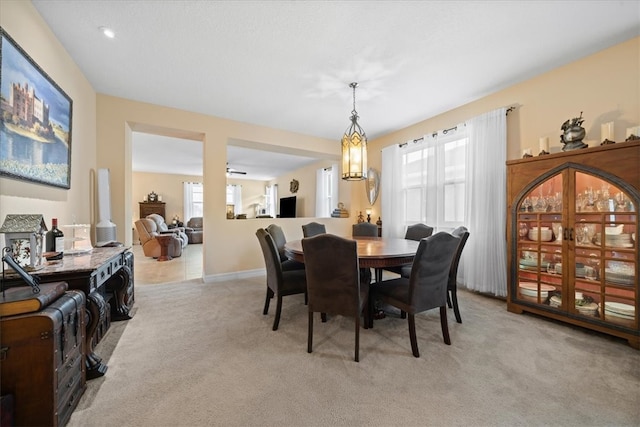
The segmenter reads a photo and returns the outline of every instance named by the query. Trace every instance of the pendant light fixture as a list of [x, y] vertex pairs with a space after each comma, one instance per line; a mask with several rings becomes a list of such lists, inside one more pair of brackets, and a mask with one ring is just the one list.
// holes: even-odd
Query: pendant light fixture
[[362, 180], [366, 179], [367, 169], [367, 139], [364, 131], [357, 122], [358, 116], [355, 105], [355, 90], [358, 84], [356, 81], [349, 85], [353, 90], [353, 108], [351, 118], [351, 124], [345, 133], [342, 139], [342, 179], [351, 181], [358, 180]]

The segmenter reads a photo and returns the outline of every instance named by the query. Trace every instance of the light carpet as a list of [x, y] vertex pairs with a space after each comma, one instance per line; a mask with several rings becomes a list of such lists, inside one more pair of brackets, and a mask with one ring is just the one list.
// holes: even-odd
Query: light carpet
[[393, 315], [375, 322], [374, 329], [360, 331], [360, 363], [353, 362], [354, 320], [335, 316], [326, 323], [314, 322], [314, 353], [307, 354], [307, 313], [303, 295], [285, 297], [279, 331], [271, 331], [276, 302], [265, 317], [262, 313], [266, 285], [263, 277], [207, 285], [199, 281], [136, 287], [135, 317], [127, 322], [116, 322], [96, 349], [109, 365], [106, 375], [90, 382], [68, 426], [395, 426], [539, 426], [640, 426], [640, 353], [622, 340], [534, 316], [508, 313], [505, 301], [459, 290], [462, 324], [456, 324], [452, 310], [448, 310], [452, 346], [443, 344], [437, 309], [415, 317], [421, 358], [412, 357], [406, 320]]

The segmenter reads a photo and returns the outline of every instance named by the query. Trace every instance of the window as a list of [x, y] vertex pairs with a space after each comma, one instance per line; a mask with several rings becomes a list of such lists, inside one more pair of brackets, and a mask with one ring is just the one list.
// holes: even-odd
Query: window
[[338, 164], [333, 165], [325, 168], [318, 169], [316, 175], [316, 217], [330, 217], [332, 212], [338, 206]]
[[466, 176], [465, 172], [466, 146], [468, 142], [465, 130], [456, 132], [450, 136], [430, 137], [421, 143], [408, 146], [402, 151], [401, 160], [401, 170], [402, 190], [404, 194], [405, 208], [404, 227], [420, 222], [433, 226], [437, 231], [448, 230], [454, 228], [464, 221]]
[[234, 213], [237, 215], [243, 213], [242, 200], [242, 186], [240, 185], [230, 184], [226, 186], [226, 205], [234, 205]]
[[197, 217], [203, 217], [203, 196], [204, 196], [202, 183], [192, 182], [183, 182], [184, 188], [183, 194], [184, 198], [184, 211], [183, 215], [184, 221], [188, 221], [190, 218]]

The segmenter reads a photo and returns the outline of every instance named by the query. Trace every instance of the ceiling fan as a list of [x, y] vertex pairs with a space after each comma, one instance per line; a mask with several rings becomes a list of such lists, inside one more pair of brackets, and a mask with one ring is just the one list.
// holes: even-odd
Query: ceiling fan
[[232, 175], [230, 174], [246, 175], [246, 172], [237, 170], [229, 167], [227, 162], [226, 172], [227, 176]]

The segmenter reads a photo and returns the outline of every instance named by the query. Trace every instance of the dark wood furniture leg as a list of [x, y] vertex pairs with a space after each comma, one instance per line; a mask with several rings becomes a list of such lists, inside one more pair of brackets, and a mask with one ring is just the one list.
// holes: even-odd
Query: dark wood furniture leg
[[86, 338], [86, 357], [85, 361], [86, 367], [86, 380], [93, 379], [102, 376], [106, 373], [108, 367], [103, 363], [101, 358], [95, 353], [92, 338], [101, 320], [105, 318], [106, 314], [106, 308], [107, 304], [101, 294], [97, 292], [91, 292], [87, 297], [86, 313], [87, 315]]

